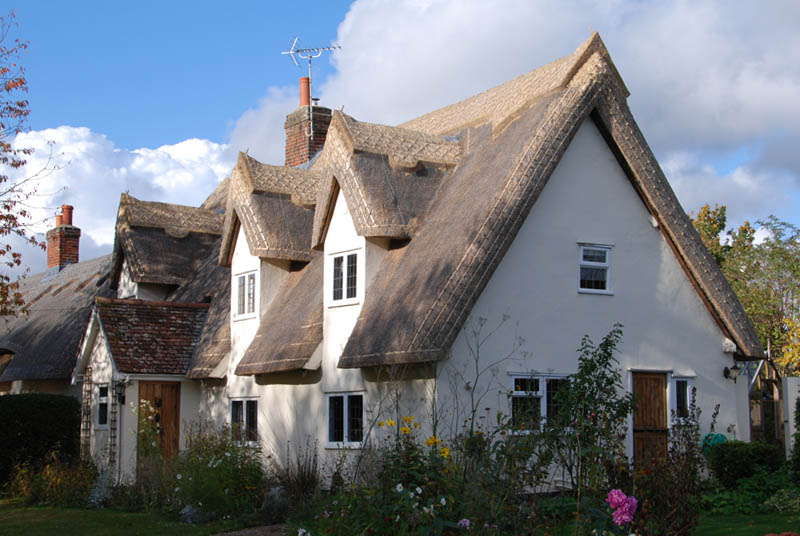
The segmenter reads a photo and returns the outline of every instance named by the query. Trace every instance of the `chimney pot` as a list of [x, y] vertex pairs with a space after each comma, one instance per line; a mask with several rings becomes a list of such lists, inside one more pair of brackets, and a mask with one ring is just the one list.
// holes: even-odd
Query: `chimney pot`
[[60, 227], [62, 224], [62, 216], [61, 214], [57, 214], [55, 217], [55, 227]]
[[63, 224], [68, 225], [72, 225], [73, 206], [65, 204], [61, 206], [62, 210], [63, 218], [62, 217]]
[[310, 105], [311, 101], [310, 96], [310, 77], [300, 77], [300, 106], [306, 106]]

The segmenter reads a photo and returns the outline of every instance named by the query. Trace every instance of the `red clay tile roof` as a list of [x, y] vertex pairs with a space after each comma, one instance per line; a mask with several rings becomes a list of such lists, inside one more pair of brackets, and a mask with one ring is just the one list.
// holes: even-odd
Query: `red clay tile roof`
[[119, 372], [145, 374], [186, 374], [195, 347], [203, 327], [209, 304], [205, 303], [158, 302], [150, 301], [97, 297], [96, 309], [114, 361]]

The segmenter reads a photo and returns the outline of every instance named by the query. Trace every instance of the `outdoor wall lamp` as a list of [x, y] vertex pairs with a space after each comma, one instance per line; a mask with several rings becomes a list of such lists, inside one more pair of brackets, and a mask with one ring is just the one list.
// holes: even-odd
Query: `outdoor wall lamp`
[[735, 362], [733, 367], [729, 368], [725, 367], [723, 371], [723, 376], [727, 379], [732, 379], [736, 384], [736, 379], [740, 374], [741, 370]]
[[114, 385], [114, 392], [116, 396], [118, 403], [124, 405], [125, 403], [125, 381], [117, 381]]

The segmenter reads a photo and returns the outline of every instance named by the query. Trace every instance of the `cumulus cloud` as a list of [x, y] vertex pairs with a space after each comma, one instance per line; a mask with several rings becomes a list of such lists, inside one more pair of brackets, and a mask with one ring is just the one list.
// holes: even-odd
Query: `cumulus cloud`
[[[128, 192], [136, 198], [189, 205], [199, 205], [231, 170], [233, 164], [227, 146], [205, 140], [193, 139], [152, 149], [146, 148], [127, 150], [116, 147], [107, 137], [83, 127], [61, 127], [19, 134], [15, 139], [15, 146], [35, 149], [17, 178], [57, 167], [53, 172], [42, 172], [36, 177], [37, 195], [31, 198], [31, 230], [43, 239], [45, 230], [53, 226], [53, 217], [62, 203], [75, 206], [74, 224], [82, 229], [81, 258], [87, 259], [110, 252], [113, 244], [115, 219], [121, 192]], [[24, 260], [33, 273], [43, 270], [47, 264], [44, 254], [14, 241], [15, 246], [22, 248]]]
[[[628, 102], [648, 140], [665, 167], [688, 211], [706, 202], [729, 202], [731, 219], [764, 217], [771, 212], [790, 219], [789, 205], [775, 201], [785, 195], [798, 196], [800, 125], [800, 64], [793, 55], [800, 49], [800, 32], [796, 31], [800, 2], [755, 3], [744, 0], [725, 2], [677, 0], [671, 2], [619, 0], [600, 2], [584, 0], [511, 0], [498, 4], [475, 0], [356, 0], [338, 28], [337, 43], [343, 47], [331, 57], [335, 72], [317, 85], [322, 105], [343, 109], [360, 120], [396, 124], [480, 92], [571, 52], [595, 30], [600, 32], [632, 94]], [[296, 106], [296, 89], [273, 89], [235, 125], [230, 145], [240, 148], [270, 146], [270, 160], [279, 163], [283, 117]], [[738, 152], [754, 153], [753, 161], [733, 163], [736, 170], [716, 172], [710, 164]]]

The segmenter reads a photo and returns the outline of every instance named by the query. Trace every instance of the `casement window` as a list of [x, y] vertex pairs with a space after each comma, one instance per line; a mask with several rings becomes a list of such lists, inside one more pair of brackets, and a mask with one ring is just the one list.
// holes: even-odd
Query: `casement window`
[[328, 395], [328, 445], [333, 446], [360, 446], [364, 432], [364, 400], [362, 394], [352, 394], [345, 393]]
[[672, 376], [672, 383], [671, 409], [674, 413], [675, 417], [680, 418], [688, 418], [692, 400], [692, 391], [694, 387], [694, 380], [690, 377], [680, 377]]
[[568, 388], [570, 381], [566, 376], [521, 376], [512, 376], [512, 388], [510, 396], [512, 425], [513, 429], [521, 431], [539, 428], [543, 422], [554, 419], [558, 413], [560, 408], [557, 399], [557, 393], [562, 389]]
[[258, 441], [258, 400], [231, 400], [231, 429], [233, 439], [238, 442], [254, 442]]
[[610, 258], [611, 246], [581, 244], [579, 248], [579, 292], [586, 293], [611, 294], [610, 275]]
[[250, 273], [239, 275], [235, 277], [236, 293], [236, 297], [235, 312], [236, 316], [241, 316], [254, 315], [256, 307], [256, 272], [250, 272]]
[[332, 293], [331, 298], [333, 303], [337, 305], [349, 303], [356, 301], [358, 294], [358, 269], [359, 252], [353, 252], [351, 253], [338, 254], [331, 257], [332, 267]]
[[108, 426], [109, 395], [109, 388], [108, 384], [99, 384], [97, 391], [97, 427], [104, 428]]

